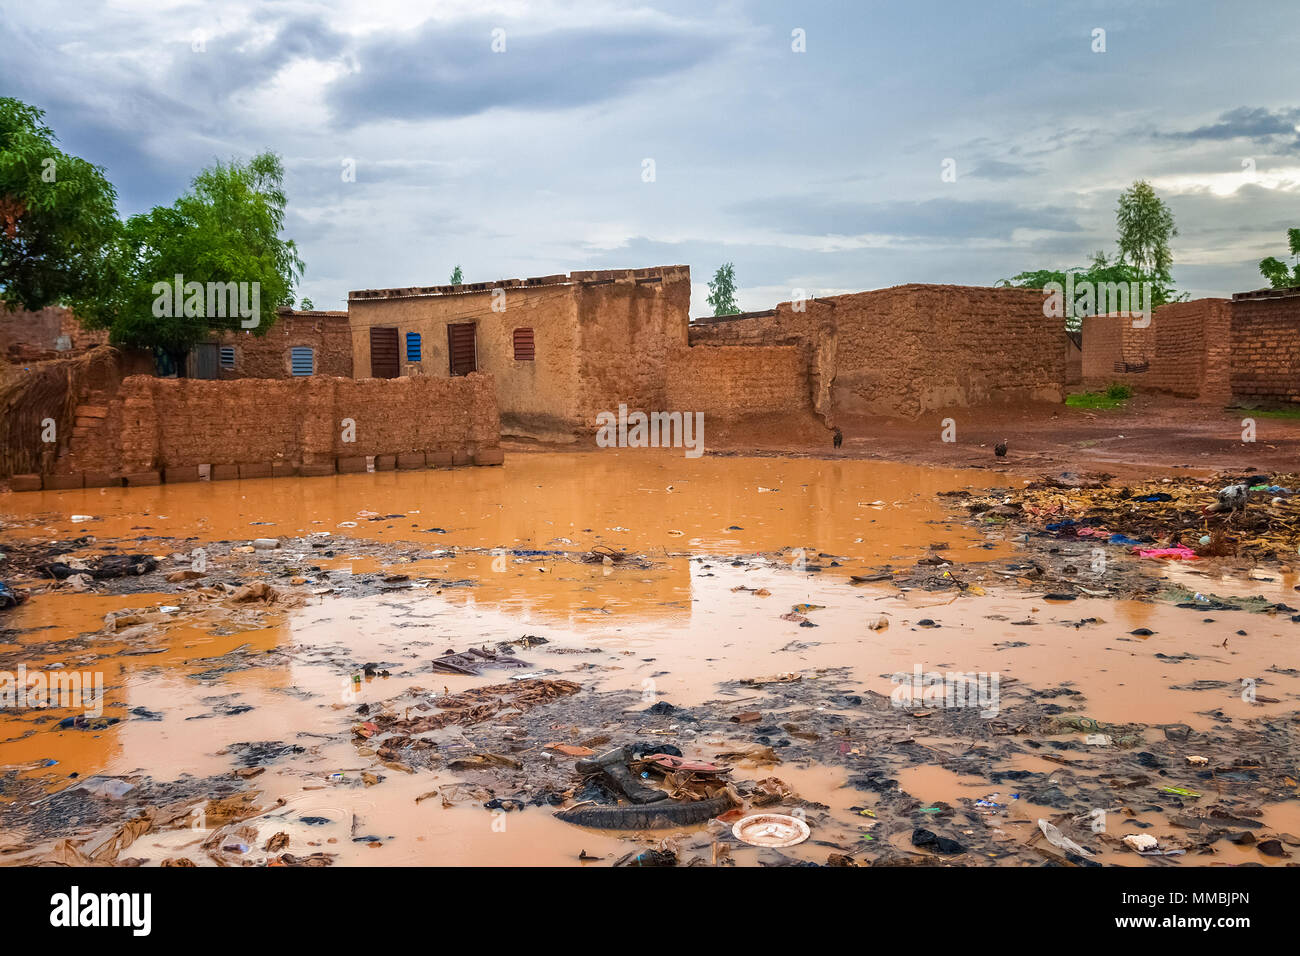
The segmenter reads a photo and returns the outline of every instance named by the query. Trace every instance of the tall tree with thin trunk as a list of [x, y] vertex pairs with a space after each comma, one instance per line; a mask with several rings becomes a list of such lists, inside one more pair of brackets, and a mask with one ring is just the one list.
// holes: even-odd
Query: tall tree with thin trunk
[[1143, 273], [1166, 279], [1170, 277], [1173, 259], [1169, 246], [1170, 239], [1178, 234], [1172, 213], [1146, 180], [1138, 180], [1119, 196], [1116, 216], [1120, 262], [1129, 262]]
[[713, 309], [714, 316], [737, 314], [740, 310], [735, 299], [736, 288], [734, 264], [729, 262], [718, 267], [713, 279], [709, 283], [710, 294], [706, 300]]

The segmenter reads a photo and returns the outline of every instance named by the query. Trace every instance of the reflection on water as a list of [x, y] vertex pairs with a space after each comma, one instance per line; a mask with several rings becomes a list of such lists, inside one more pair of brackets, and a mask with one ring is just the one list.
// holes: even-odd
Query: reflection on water
[[[440, 556], [412, 561], [353, 556], [346, 541], [335, 541], [333, 559], [304, 550], [303, 561], [356, 575], [390, 567], [412, 577], [465, 583], [354, 598], [312, 595], [305, 607], [268, 618], [267, 628], [222, 635], [178, 621], [140, 643], [95, 636], [109, 610], [170, 604], [174, 596], [47, 593], [6, 614], [3, 653], [29, 666], [101, 669], [107, 688], [106, 714], [123, 722], [95, 731], [52, 731], [64, 711], [0, 716], [0, 763], [59, 789], [91, 774], [148, 774], [160, 780], [225, 773], [235, 765], [231, 743], [288, 740], [305, 748], [256, 779], [266, 795], [343, 811], [394, 838], [379, 848], [344, 840], [327, 848], [355, 862], [569, 863], [580, 851], [622, 855], [624, 843], [553, 821], [544, 810], [515, 815], [510, 824], [525, 840], [501, 840], [480, 809], [414, 800], [454, 774], [388, 774], [382, 786], [330, 790], [329, 774], [366, 769], [348, 735], [355, 703], [340, 693], [361, 662], [381, 662], [394, 676], [364, 682], [361, 701], [386, 699], [416, 685], [456, 691], [502, 678], [429, 675], [426, 661], [445, 652], [537, 634], [577, 655], [522, 651], [529, 663], [594, 688], [643, 692], [649, 681], [657, 698], [688, 707], [712, 698], [717, 681], [825, 666], [847, 666], [861, 686], [888, 694], [891, 673], [920, 668], [997, 673], [1041, 690], [1068, 683], [1102, 721], [1210, 725], [1215, 710], [1237, 720], [1294, 710], [1296, 678], [1275, 674], [1268, 692], [1279, 704], [1248, 704], [1235, 689], [1241, 678], [1296, 663], [1289, 620], [1243, 613], [1214, 620], [1163, 604], [1084, 599], [1062, 606], [1016, 590], [957, 596], [849, 583], [849, 575], [888, 563], [906, 568], [934, 544], [959, 561], [990, 560], [1012, 554], [1006, 543], [952, 520], [934, 497], [940, 491], [979, 485], [987, 475], [872, 462], [683, 457], [613, 452], [514, 455], [505, 467], [14, 495], [0, 505], [20, 526], [5, 536], [122, 538], [122, 549], [169, 552], [152, 538], [193, 538], [193, 543], [318, 533], [415, 545]], [[791, 765], [781, 776], [838, 813], [870, 796], [843, 787], [841, 771]], [[950, 799], [969, 783], [918, 771], [915, 784], [927, 799]], [[201, 681], [210, 660], [242, 648], [253, 664]], [[577, 559], [596, 544], [628, 552], [635, 560], [611, 566]], [[1292, 580], [1234, 586], [1284, 601]], [[807, 603], [810, 628], [781, 616]], [[1202, 679], [1232, 685], [1175, 691]], [[162, 856], [173, 837], [150, 837]], [[1140, 626], [1156, 632], [1144, 640], [1128, 633]], [[71, 514], [97, 518], [74, 526]], [[799, 570], [798, 557], [821, 570]]]

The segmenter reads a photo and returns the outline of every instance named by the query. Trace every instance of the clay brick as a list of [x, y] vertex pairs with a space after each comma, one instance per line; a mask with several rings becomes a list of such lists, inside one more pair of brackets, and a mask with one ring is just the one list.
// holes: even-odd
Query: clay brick
[[164, 481], [169, 484], [176, 483], [195, 482], [200, 480], [199, 469], [197, 465], [190, 466], [172, 467], [164, 469]]
[[262, 462], [258, 463], [241, 463], [238, 467], [239, 475], [240, 479], [244, 479], [267, 478], [272, 477], [272, 465], [268, 462]]
[[470, 464], [472, 460], [472, 456], [467, 449], [457, 449], [453, 451], [453, 466], [462, 466]]
[[84, 483], [86, 488], [111, 487], [120, 487], [124, 483], [121, 477], [110, 472], [99, 472], [87, 471], [84, 476]]
[[426, 455], [422, 452], [410, 452], [397, 455], [397, 468], [401, 470], [411, 470], [424, 468], [426, 465]]
[[476, 452], [473, 457], [473, 464], [481, 466], [504, 465], [504, 449], [498, 448], [481, 449]]
[[124, 475], [125, 484], [130, 487], [137, 486], [142, 486], [159, 485], [161, 477], [159, 472], [155, 471], [141, 472]]
[[[221, 481], [257, 473], [230, 463], [281, 463], [270, 471], [274, 477], [296, 474], [292, 461], [318, 462], [305, 473], [336, 473], [335, 457], [376, 459], [379, 470], [397, 468], [400, 454], [406, 467], [425, 468], [427, 449], [490, 446], [500, 437], [500, 422], [492, 376], [482, 372], [451, 378], [432, 375], [383, 380], [330, 377], [319, 364], [317, 376], [273, 380], [248, 378], [225, 381], [157, 378], [151, 375], [125, 375], [101, 405], [82, 404], [82, 410], [106, 408], [106, 416], [83, 415], [61, 469], [66, 472], [139, 473], [147, 469], [188, 469], [214, 462], [209, 477]], [[344, 414], [357, 422], [356, 443], [343, 443], [337, 419]], [[343, 355], [351, 351], [346, 317], [335, 325], [345, 333]]]
[[336, 473], [334, 460], [311, 463], [304, 462], [299, 469], [299, 475], [307, 477], [311, 477], [332, 475]]
[[84, 405], [78, 405], [74, 411], [75, 416], [82, 418], [102, 419], [107, 417], [108, 411], [107, 407], [102, 406]]
[[39, 491], [42, 487], [42, 480], [40, 475], [28, 474], [12, 476], [10, 480], [10, 487], [14, 492], [31, 491]]
[[363, 456], [352, 456], [350, 457], [341, 457], [337, 459], [337, 469], [339, 473], [365, 473], [367, 470], [367, 459]]
[[297, 466], [288, 462], [276, 462], [272, 464], [272, 477], [279, 478], [293, 477], [298, 475], [299, 471]]
[[62, 490], [84, 488], [84, 475], [80, 473], [70, 474], [44, 475], [44, 487], [48, 490]]
[[450, 451], [438, 451], [425, 454], [429, 467], [452, 467], [454, 460], [454, 454]]

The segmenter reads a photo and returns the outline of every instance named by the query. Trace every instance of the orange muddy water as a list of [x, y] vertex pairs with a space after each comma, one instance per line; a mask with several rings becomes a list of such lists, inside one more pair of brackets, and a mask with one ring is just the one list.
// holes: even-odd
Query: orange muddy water
[[[346, 598], [276, 578], [276, 586], [302, 595], [304, 606], [263, 613], [252, 628], [172, 611], [143, 650], [103, 634], [73, 656], [59, 653], [58, 640], [100, 630], [110, 610], [175, 606], [177, 594], [41, 593], [2, 617], [6, 652], [33, 645], [26, 667], [101, 671], [106, 689], [105, 715], [128, 718], [99, 731], [57, 730], [42, 712], [0, 713], [0, 771], [40, 779], [52, 793], [93, 775], [147, 775], [159, 781], [232, 772], [231, 743], [278, 740], [305, 748], [271, 764], [252, 781], [266, 806], [283, 797], [287, 805], [251, 822], [266, 836], [289, 831], [295, 852], [334, 852], [337, 864], [579, 864], [579, 851], [608, 861], [665, 837], [708, 843], [703, 827], [638, 840], [561, 823], [543, 806], [502, 815], [467, 799], [449, 807], [421, 796], [464, 777], [445, 769], [397, 773], [351, 739], [356, 704], [391, 699], [409, 688], [450, 693], [506, 678], [429, 674], [427, 660], [447, 652], [540, 634], [551, 644], [518, 652], [536, 670], [595, 689], [633, 691], [644, 701], [690, 707], [716, 700], [719, 681], [846, 666], [859, 687], [890, 694], [896, 672], [954, 671], [998, 674], [1004, 686], [1067, 687], [1083, 695], [1087, 715], [1108, 723], [1180, 723], [1209, 729], [1216, 711], [1238, 721], [1295, 712], [1300, 683], [1293, 625], [1287, 615], [1203, 614], [1157, 603], [1084, 598], [1063, 604], [968, 573], [983, 586], [960, 594], [851, 583], [849, 577], [887, 564], [907, 568], [933, 548], [963, 565], [1015, 557], [1001, 533], [968, 527], [943, 507], [937, 492], [987, 484], [988, 474], [866, 461], [762, 458], [682, 458], [678, 453], [603, 452], [514, 454], [505, 467], [39, 493], [0, 497], [6, 540], [83, 535], [166, 558], [174, 549], [152, 550], [151, 535], [207, 543], [330, 533], [334, 558], [304, 549], [302, 560], [344, 576], [389, 569], [410, 576], [414, 589]], [[869, 838], [872, 795], [846, 786], [847, 770], [805, 762], [736, 770], [749, 777], [777, 776], [802, 797], [828, 805], [831, 820], [812, 835], [838, 846]], [[1008, 788], [936, 767], [914, 767], [899, 782], [923, 802], [1000, 796], [1012, 805], [998, 839], [1026, 841], [1052, 809], [1014, 802]], [[1171, 582], [1214, 593], [1294, 599], [1295, 575], [1269, 572], [1265, 581], [1216, 577], [1170, 568]], [[186, 855], [203, 866], [202, 831], [171, 830], [139, 838], [127, 855], [149, 861]], [[276, 662], [198, 681], [206, 662], [239, 649], [277, 655]], [[353, 555], [348, 539], [414, 544], [439, 556], [415, 561]], [[340, 652], [354, 660], [382, 661], [392, 676], [365, 679], [358, 698], [330, 657]], [[1269, 829], [1300, 834], [1300, 803], [1266, 804], [1262, 820]], [[582, 563], [575, 556], [599, 544], [645, 558], [649, 567]], [[708, 759], [743, 738], [709, 736], [674, 739], [687, 755]], [[1220, 845], [1208, 863], [1275, 862], [1246, 847]], [[1267, 704], [1243, 699], [1240, 681], [1267, 673]], [[0, 832], [0, 850], [31, 847], [40, 835]], [[783, 853], [824, 863], [828, 849], [810, 841]], [[1157, 814], [1138, 815], [1158, 838], [1179, 832]], [[1057, 765], [1026, 755], [1017, 768], [1050, 773]], [[1103, 862], [1146, 865], [1131, 853], [1106, 851]], [[815, 629], [781, 618], [801, 603]], [[730, 857], [738, 864], [755, 863], [758, 851], [741, 846]], [[304, 815], [329, 820], [316, 828], [294, 823]], [[363, 773], [383, 778], [375, 785], [352, 786]], [[434, 579], [466, 582], [455, 588], [424, 585]], [[909, 730], [918, 741], [928, 735], [920, 719]], [[163, 719], [132, 718], [139, 707]]]

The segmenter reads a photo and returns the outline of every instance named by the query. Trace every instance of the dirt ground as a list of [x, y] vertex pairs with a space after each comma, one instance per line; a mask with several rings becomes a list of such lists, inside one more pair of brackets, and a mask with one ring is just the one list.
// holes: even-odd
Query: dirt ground
[[[0, 578], [24, 601], [0, 612], [0, 695], [39, 674], [77, 672], [102, 678], [105, 693], [93, 712], [20, 700], [0, 710], [0, 865], [262, 866], [395, 865], [1287, 866], [1300, 848], [1298, 609], [1300, 492], [1294, 473], [1295, 424], [1260, 418], [1254, 446], [1222, 436], [1237, 413], [1143, 397], [1116, 413], [1031, 408], [955, 414], [958, 442], [942, 443], [926, 422], [876, 424], [869, 435], [844, 422], [845, 446], [779, 453], [743, 443], [752, 425], [705, 437], [713, 453], [693, 460], [676, 450], [510, 448], [505, 468], [396, 472], [0, 496]], [[1219, 485], [1192, 476], [1255, 467], [1262, 487], [1248, 517], [1210, 513]], [[624, 746], [626, 771], [670, 796], [662, 813], [631, 802], [620, 781], [583, 764]], [[789, 846], [753, 846], [732, 827], [771, 812], [807, 825], [808, 838]], [[1189, 544], [1205, 552], [1176, 562], [1138, 557], [1136, 549]], [[696, 769], [665, 771], [658, 761], [680, 759]], [[1099, 489], [1095, 470], [1122, 475]]]
[[[841, 449], [834, 449], [830, 430], [802, 418], [763, 418], [737, 425], [708, 425], [706, 444], [711, 453], [780, 452], [832, 458], [859, 458], [1013, 472], [1105, 471], [1121, 476], [1140, 476], [1167, 471], [1195, 474], [1228, 470], [1290, 470], [1300, 454], [1300, 419], [1255, 417], [1256, 441], [1242, 442], [1243, 420], [1254, 415], [1250, 410], [1184, 400], [1151, 393], [1138, 393], [1119, 408], [1092, 411], [1063, 405], [1000, 405], [932, 411], [917, 419], [845, 418], [838, 422], [844, 437]], [[946, 418], [955, 424], [955, 442], [942, 441]], [[1001, 441], [1008, 445], [1006, 458], [996, 458], [993, 449]]]

